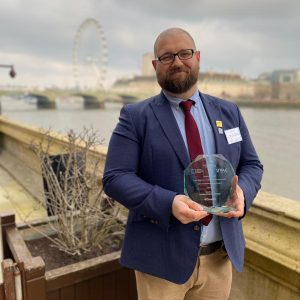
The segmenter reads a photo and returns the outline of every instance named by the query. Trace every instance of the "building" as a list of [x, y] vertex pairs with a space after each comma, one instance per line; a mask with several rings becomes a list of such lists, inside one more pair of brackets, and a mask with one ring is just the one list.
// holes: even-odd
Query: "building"
[[152, 61], [154, 58], [154, 53], [150, 52], [146, 53], [145, 53], [142, 58], [142, 68], [141, 66], [142, 72], [142, 76], [146, 76], [146, 77], [150, 76], [155, 76], [155, 71], [152, 65]]
[[275, 70], [270, 73], [264, 73], [259, 76], [260, 81], [268, 81], [271, 86], [271, 98], [273, 101], [288, 102], [295, 103], [300, 101], [300, 69], [292, 69], [288, 70]]
[[[199, 88], [203, 93], [207, 93], [219, 97], [238, 102], [257, 103], [268, 103], [272, 102], [289, 103], [300, 103], [300, 68], [293, 70], [275, 70], [269, 73], [263, 73], [255, 80], [251, 80], [244, 78], [239, 74], [235, 73], [205, 72], [200, 72], [198, 83]], [[160, 92], [160, 87], [156, 80], [155, 71], [152, 65], [152, 61], [154, 58], [154, 54], [149, 52], [143, 55], [141, 69], [141, 75], [137, 75], [130, 79], [122, 79], [117, 81], [113, 87], [114, 91], [125, 94], [135, 94], [139, 98], [156, 94]]]

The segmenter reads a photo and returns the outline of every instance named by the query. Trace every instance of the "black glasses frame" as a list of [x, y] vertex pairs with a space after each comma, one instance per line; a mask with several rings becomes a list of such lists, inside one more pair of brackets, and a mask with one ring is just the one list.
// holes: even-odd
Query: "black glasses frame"
[[[196, 54], [197, 50], [193, 49], [183, 49], [175, 53], [166, 53], [156, 58], [156, 60], [160, 61], [163, 64], [170, 64], [174, 62], [176, 56], [181, 60], [187, 60], [192, 58], [195, 52]], [[186, 51], [191, 51], [191, 54], [188, 58], [182, 57], [181, 56], [182, 53]], [[164, 61], [164, 56], [169, 57], [173, 56], [173, 59], [169, 61]]]

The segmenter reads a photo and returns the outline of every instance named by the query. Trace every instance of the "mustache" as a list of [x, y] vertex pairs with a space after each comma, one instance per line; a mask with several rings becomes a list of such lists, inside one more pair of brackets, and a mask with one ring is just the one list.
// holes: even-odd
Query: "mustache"
[[189, 69], [188, 68], [184, 66], [179, 66], [181, 67], [172, 67], [169, 69], [169, 73], [170, 75], [175, 74], [179, 72], [184, 72], [188, 73], [189, 71]]

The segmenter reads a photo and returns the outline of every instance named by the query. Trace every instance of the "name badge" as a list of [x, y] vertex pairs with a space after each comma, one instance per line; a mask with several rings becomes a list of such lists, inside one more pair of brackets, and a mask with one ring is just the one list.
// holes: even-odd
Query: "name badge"
[[239, 127], [234, 128], [230, 129], [224, 131], [226, 137], [229, 145], [230, 144], [231, 144], [242, 141], [242, 138]]

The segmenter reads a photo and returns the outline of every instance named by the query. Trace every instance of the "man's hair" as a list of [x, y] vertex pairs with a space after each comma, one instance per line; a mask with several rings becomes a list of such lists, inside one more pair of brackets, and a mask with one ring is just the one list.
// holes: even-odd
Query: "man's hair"
[[170, 28], [165, 30], [159, 34], [155, 41], [154, 46], [154, 54], [156, 57], [157, 51], [157, 46], [160, 39], [172, 33], [182, 33], [188, 36], [192, 41], [194, 45], [194, 48], [196, 48], [194, 40], [192, 36], [188, 32], [183, 29], [175, 27], [174, 28]]

